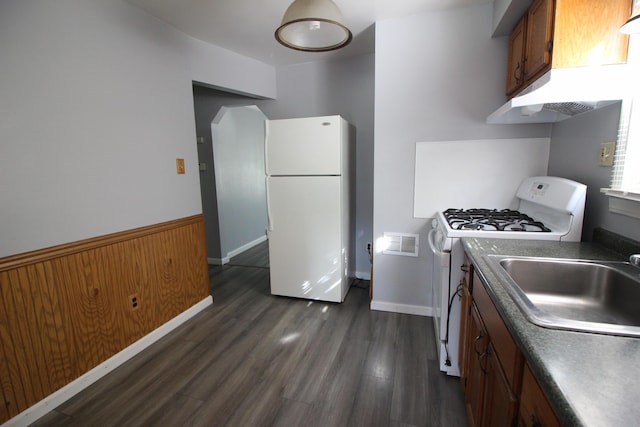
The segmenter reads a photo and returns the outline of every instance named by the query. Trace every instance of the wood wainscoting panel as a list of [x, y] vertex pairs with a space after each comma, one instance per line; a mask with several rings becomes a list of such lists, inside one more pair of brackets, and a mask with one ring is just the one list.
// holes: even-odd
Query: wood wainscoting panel
[[204, 223], [202, 215], [190, 217], [0, 259], [0, 380], [3, 402], [0, 409], [0, 423], [6, 421], [72, 381], [194, 305], [209, 295], [209, 282], [204, 235]]

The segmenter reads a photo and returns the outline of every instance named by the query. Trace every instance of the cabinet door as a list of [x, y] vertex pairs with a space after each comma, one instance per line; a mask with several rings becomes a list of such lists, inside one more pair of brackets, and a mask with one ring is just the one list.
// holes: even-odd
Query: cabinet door
[[465, 390], [465, 401], [468, 418], [471, 426], [479, 426], [482, 414], [485, 386], [485, 362], [488, 340], [486, 331], [475, 306], [472, 303], [470, 313], [469, 332], [468, 336], [467, 349], [468, 366], [467, 375], [468, 375]]
[[524, 68], [525, 46], [525, 37], [526, 31], [527, 15], [525, 15], [513, 30], [509, 38], [508, 63], [506, 82], [506, 95], [509, 97], [519, 90], [523, 86], [524, 80]]
[[632, 2], [628, 0], [564, 0], [556, 2], [555, 8], [553, 37], [557, 42], [553, 49], [553, 68], [558, 68], [625, 63], [627, 59], [628, 43], [628, 37], [619, 31], [620, 26], [629, 18]]
[[523, 377], [519, 415], [519, 427], [531, 427], [535, 426], [544, 427], [560, 427], [560, 423], [551, 407], [549, 402], [540, 387], [533, 375], [529, 367], [525, 363]]
[[461, 326], [459, 346], [459, 358], [458, 356], [461, 383], [464, 390], [466, 386], [468, 375], [468, 356], [469, 358], [468, 346], [470, 341], [469, 337], [471, 333], [470, 328], [470, 317], [469, 313], [471, 306], [471, 295], [467, 283], [464, 283], [462, 291], [461, 310]]
[[472, 285], [472, 265], [465, 253], [462, 266], [460, 267], [463, 273], [462, 282], [460, 318], [461, 316], [458, 353], [459, 353], [458, 362], [460, 373], [461, 381], [464, 390], [467, 377], [467, 346], [469, 330], [469, 312], [472, 299], [471, 295]]
[[487, 349], [486, 361], [485, 396], [484, 407], [482, 413], [482, 426], [510, 426], [515, 425], [517, 403], [517, 399], [513, 392], [497, 358], [495, 350], [491, 342]]
[[553, 32], [554, 0], [536, 0], [529, 9], [527, 20], [527, 25], [525, 49], [525, 79], [528, 81], [536, 78], [550, 67], [552, 56]]

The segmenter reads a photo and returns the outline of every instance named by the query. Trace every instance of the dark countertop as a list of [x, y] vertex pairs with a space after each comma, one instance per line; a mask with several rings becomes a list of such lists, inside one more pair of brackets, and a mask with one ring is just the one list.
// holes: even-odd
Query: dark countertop
[[503, 286], [502, 282], [484, 258], [487, 254], [559, 258], [626, 261], [620, 254], [593, 243], [552, 242], [519, 240], [462, 238], [462, 243], [478, 274], [488, 286], [488, 290], [507, 327], [522, 350], [527, 361], [563, 424], [570, 426], [621, 426], [638, 425], [640, 418], [640, 338], [613, 336], [599, 334], [547, 329], [533, 324], [524, 315]]

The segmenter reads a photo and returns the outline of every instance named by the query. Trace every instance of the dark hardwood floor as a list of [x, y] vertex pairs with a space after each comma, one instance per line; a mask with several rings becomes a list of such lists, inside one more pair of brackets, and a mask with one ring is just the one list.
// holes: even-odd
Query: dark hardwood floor
[[465, 426], [467, 422], [459, 380], [438, 372], [431, 318], [368, 310], [368, 289], [361, 283], [352, 287], [343, 305], [270, 296], [266, 243], [232, 259], [229, 265], [211, 267], [211, 288], [214, 304], [126, 363], [36, 422], [36, 426], [377, 426]]
[[231, 258], [227, 266], [237, 266], [258, 267], [269, 268], [269, 262], [268, 241], [265, 241]]

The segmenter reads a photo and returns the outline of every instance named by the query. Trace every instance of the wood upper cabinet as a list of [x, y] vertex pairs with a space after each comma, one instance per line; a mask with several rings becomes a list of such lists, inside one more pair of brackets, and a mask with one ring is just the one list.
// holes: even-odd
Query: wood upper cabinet
[[524, 69], [525, 81], [529, 82], [536, 78], [550, 68], [553, 49], [554, 0], [536, 0], [531, 6], [528, 12], [527, 19], [527, 27], [525, 48]]
[[627, 61], [629, 37], [620, 32], [620, 28], [631, 14], [632, 0], [556, 0], [553, 36], [554, 44], [553, 49], [552, 68], [560, 68], [596, 65], [622, 64]]
[[508, 65], [506, 80], [506, 94], [508, 98], [515, 95], [552, 68], [562, 68], [626, 63], [629, 37], [619, 32], [619, 28], [627, 20], [631, 13], [631, 0], [534, 0], [529, 9], [513, 30], [509, 39]]
[[522, 18], [511, 33], [509, 40], [509, 47], [506, 92], [507, 96], [511, 96], [517, 93], [550, 68], [553, 48], [554, 0], [535, 0], [527, 12]]
[[524, 73], [525, 43], [527, 16], [525, 15], [516, 26], [509, 38], [509, 46], [507, 76], [506, 93], [508, 96], [514, 93], [521, 88], [524, 82]]

